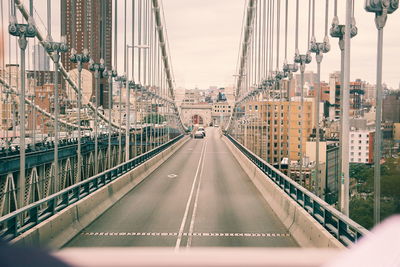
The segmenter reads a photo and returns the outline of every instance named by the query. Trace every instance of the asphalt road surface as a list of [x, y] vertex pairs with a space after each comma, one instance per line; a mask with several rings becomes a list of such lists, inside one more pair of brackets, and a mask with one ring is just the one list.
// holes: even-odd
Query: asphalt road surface
[[233, 246], [256, 247], [294, 247], [298, 246], [246, 175], [221, 138], [219, 132], [219, 128], [206, 128], [207, 136], [203, 139], [193, 139], [189, 141], [178, 151], [141, 183], [68, 243], [66, 247], [134, 246], [146, 246], [169, 247], [175, 248], [217, 246], [229, 247]]

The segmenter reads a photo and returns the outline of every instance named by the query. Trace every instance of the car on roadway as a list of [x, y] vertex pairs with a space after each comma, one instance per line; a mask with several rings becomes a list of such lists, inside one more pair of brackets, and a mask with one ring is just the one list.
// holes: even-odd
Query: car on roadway
[[196, 131], [194, 135], [194, 137], [195, 139], [200, 138], [201, 138], [201, 139], [205, 137], [205, 136], [202, 131]]
[[203, 127], [199, 127], [198, 130], [199, 131], [203, 133], [204, 137], [206, 136], [206, 133], [204, 128]]

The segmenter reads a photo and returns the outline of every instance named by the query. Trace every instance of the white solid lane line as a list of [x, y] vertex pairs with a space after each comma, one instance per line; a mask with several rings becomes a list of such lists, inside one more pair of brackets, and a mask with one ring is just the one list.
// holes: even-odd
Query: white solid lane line
[[193, 230], [194, 230], [194, 224], [196, 216], [198, 203], [200, 189], [202, 178], [203, 171], [205, 159], [205, 155], [206, 153], [207, 147], [205, 147], [203, 157], [202, 165], [200, 171], [199, 178], [200, 176], [199, 181], [197, 187], [195, 200], [190, 225], [189, 232], [189, 236], [187, 242], [187, 246], [185, 247], [189, 247], [191, 246]]
[[205, 149], [206, 145], [206, 139], [203, 143], [202, 151], [200, 157], [196, 172], [194, 179], [189, 197], [187, 202], [185, 211], [181, 224], [177, 240], [175, 247], [175, 250], [179, 250], [180, 244], [182, 239], [184, 228], [188, 215], [191, 201], [192, 201], [194, 189], [195, 189], [195, 186], [200, 168], [204, 154]]

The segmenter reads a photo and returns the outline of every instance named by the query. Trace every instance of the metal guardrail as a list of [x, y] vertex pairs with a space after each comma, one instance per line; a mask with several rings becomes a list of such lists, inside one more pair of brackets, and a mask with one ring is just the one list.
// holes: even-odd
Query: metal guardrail
[[0, 218], [0, 238], [4, 240], [8, 241], [13, 239], [59, 212], [83, 198], [88, 196], [92, 193], [103, 187], [134, 168], [140, 165], [172, 145], [181, 139], [184, 135], [180, 135], [164, 144], [115, 167], [89, 178], [41, 200], [28, 205], [4, 216]]
[[269, 178], [282, 189], [282, 191], [292, 198], [294, 200], [302, 207], [320, 224], [339, 241], [343, 244], [347, 246], [357, 242], [358, 239], [369, 233], [369, 231], [349, 218], [309, 191], [272, 166], [262, 159], [246, 148], [231, 136], [230, 135], [226, 135], [229, 140], [244, 154]]

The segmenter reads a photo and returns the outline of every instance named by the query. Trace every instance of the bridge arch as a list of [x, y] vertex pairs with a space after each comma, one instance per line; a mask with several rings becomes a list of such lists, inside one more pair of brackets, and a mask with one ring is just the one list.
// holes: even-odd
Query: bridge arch
[[193, 125], [199, 124], [197, 125], [202, 125], [204, 124], [204, 120], [203, 117], [197, 114], [196, 114], [192, 116], [191, 121]]

